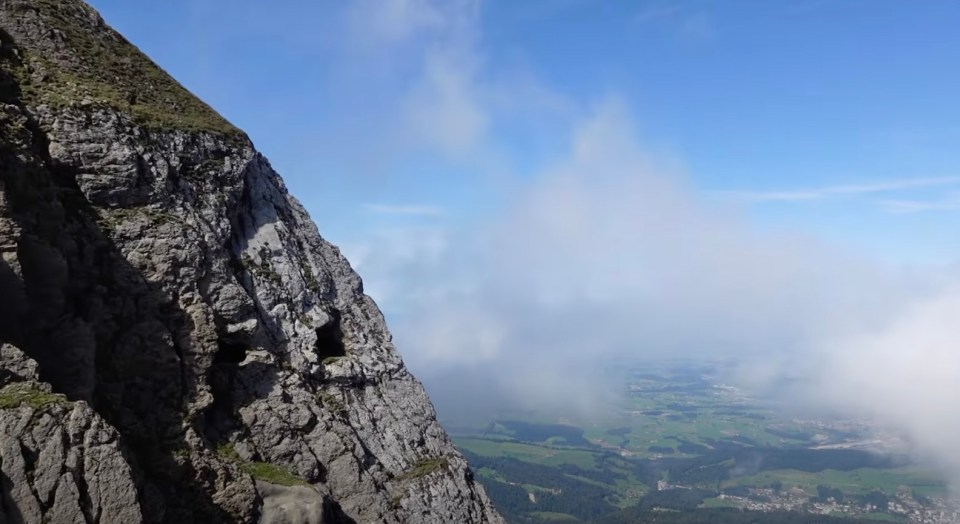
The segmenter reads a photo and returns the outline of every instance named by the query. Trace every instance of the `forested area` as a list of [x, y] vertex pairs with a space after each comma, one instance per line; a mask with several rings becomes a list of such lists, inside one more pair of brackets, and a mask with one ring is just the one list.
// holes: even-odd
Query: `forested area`
[[[485, 457], [467, 452], [463, 453], [475, 469], [488, 468], [494, 470], [503, 478], [509, 479], [510, 483], [482, 477], [480, 479], [490, 497], [500, 511], [504, 513], [511, 522], [525, 522], [524, 515], [530, 512], [549, 512], [564, 513], [585, 520], [593, 520], [618, 509], [606, 499], [612, 495], [612, 491], [575, 477], [581, 477], [596, 482], [612, 484], [626, 476], [612, 471], [586, 470], [570, 464], [564, 464], [558, 467], [551, 467], [533, 464], [506, 457]], [[521, 485], [535, 486], [542, 488], [535, 491], [535, 502], [530, 500], [526, 490]]]

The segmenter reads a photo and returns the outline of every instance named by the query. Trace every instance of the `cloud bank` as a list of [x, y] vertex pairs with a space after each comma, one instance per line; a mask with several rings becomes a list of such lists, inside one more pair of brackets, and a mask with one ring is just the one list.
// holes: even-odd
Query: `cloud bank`
[[466, 411], [458, 402], [467, 398], [491, 401], [490, 408], [594, 410], [597, 400], [610, 399], [616, 392], [603, 389], [609, 369], [659, 357], [737, 358], [751, 362], [753, 385], [769, 387], [792, 362], [827, 357], [814, 350], [825, 340], [871, 330], [893, 321], [904, 303], [927, 292], [931, 285], [922, 277], [889, 272], [837, 247], [799, 234], [755, 231], [736, 210], [712, 207], [687, 185], [683, 173], [646, 155], [619, 103], [610, 101], [574, 129], [566, 157], [528, 181], [516, 185], [509, 201], [479, 224], [459, 228], [438, 226], [390, 231], [391, 241], [375, 243], [359, 260], [358, 267], [386, 307], [400, 347], [412, 368], [432, 386], [442, 410], [450, 414]]
[[[391, 146], [473, 159], [495, 150], [499, 168], [474, 184], [501, 197], [487, 200], [470, 220], [456, 221], [425, 204], [370, 207], [372, 211], [421, 215], [423, 223], [378, 228], [360, 233], [343, 247], [386, 312], [398, 346], [412, 370], [424, 381], [444, 420], [481, 419], [503, 409], [591, 412], [619, 394], [609, 373], [652, 358], [734, 358], [744, 363], [739, 379], [755, 389], [793, 395], [796, 402], [871, 417], [911, 438], [919, 453], [937, 459], [953, 473], [960, 473], [960, 424], [953, 416], [960, 408], [960, 292], [952, 283], [950, 268], [913, 271], [885, 267], [843, 247], [795, 231], [763, 229], [752, 223], [743, 201], [718, 201], [692, 187], [679, 162], [651, 153], [637, 133], [627, 102], [601, 95], [598, 103], [576, 104], [538, 81], [535, 74], [506, 77], [491, 75], [482, 50], [477, 3], [392, 0], [391, 7], [372, 19], [350, 18], [354, 33], [374, 35], [364, 44], [406, 54], [400, 89], [384, 95], [393, 109], [377, 118]], [[522, 129], [541, 129], [547, 120], [561, 143], [543, 163], [514, 156], [495, 139], [503, 122], [517, 120], [516, 100], [549, 100], [522, 113]], [[827, 187], [779, 194], [742, 192], [752, 200], [791, 200], [877, 193], [893, 198], [899, 189], [953, 185], [954, 176]], [[787, 391], [781, 384], [788, 378], [804, 385]]]
[[910, 304], [893, 320], [873, 329], [859, 332], [825, 342], [814, 356], [821, 364], [817, 382], [820, 388], [813, 398], [825, 405], [842, 406], [852, 413], [862, 414], [903, 432], [921, 455], [944, 470], [955, 482], [960, 481], [960, 452], [956, 449], [960, 438], [960, 422], [955, 414], [960, 412], [960, 397], [958, 393], [960, 373], [960, 328], [957, 321], [960, 316], [960, 287], [954, 283], [944, 285], [936, 296]]

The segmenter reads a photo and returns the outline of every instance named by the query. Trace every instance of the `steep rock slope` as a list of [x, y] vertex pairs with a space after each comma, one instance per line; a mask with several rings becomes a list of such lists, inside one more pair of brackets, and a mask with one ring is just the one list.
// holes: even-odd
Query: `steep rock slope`
[[0, 0], [0, 342], [3, 346], [0, 393], [1, 522], [502, 522], [437, 421], [430, 400], [397, 356], [380, 312], [339, 250], [322, 239], [307, 214], [244, 135], [167, 76], [80, 0]]

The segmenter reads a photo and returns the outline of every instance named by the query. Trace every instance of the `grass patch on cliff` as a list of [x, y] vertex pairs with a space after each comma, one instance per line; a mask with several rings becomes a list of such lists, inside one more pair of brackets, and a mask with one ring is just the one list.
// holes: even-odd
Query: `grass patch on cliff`
[[66, 396], [59, 394], [46, 392], [30, 384], [24, 383], [18, 383], [7, 386], [0, 391], [0, 409], [7, 409], [20, 407], [25, 405], [37, 410], [42, 410], [48, 407], [55, 405], [63, 404], [68, 402]]
[[234, 443], [230, 442], [219, 444], [216, 449], [218, 455], [223, 458], [227, 459], [234, 462], [242, 462], [242, 460], [235, 448]]
[[399, 481], [415, 480], [449, 468], [449, 461], [445, 458], [427, 458], [417, 461], [411, 469], [405, 472], [398, 477]]
[[271, 463], [255, 461], [250, 462], [242, 460], [239, 454], [236, 450], [234, 443], [230, 442], [226, 442], [217, 446], [216, 451], [219, 456], [237, 464], [242, 471], [261, 481], [284, 486], [301, 486], [309, 484], [306, 480], [283, 467]]
[[123, 37], [103, 25], [81, 1], [35, 0], [28, 9], [35, 13], [24, 12], [25, 19], [37, 15], [45, 27], [58, 31], [66, 45], [64, 49], [21, 49], [21, 54], [30, 68], [20, 68], [17, 75], [24, 101], [31, 104], [45, 103], [61, 107], [73, 106], [85, 100], [96, 105], [104, 105], [131, 115], [140, 124], [149, 128], [161, 130], [175, 129], [190, 132], [208, 132], [230, 137], [242, 137], [242, 133], [206, 104], [197, 98]]
[[286, 486], [297, 486], [308, 485], [308, 482], [302, 478], [294, 474], [285, 468], [272, 464], [264, 462], [251, 462], [241, 464], [241, 470], [253, 476], [255, 479], [270, 483]]

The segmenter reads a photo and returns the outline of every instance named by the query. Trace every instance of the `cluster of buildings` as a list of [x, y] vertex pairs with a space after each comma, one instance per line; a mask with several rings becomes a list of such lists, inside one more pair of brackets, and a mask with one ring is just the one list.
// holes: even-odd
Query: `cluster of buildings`
[[885, 513], [902, 517], [911, 524], [951, 524], [960, 523], [960, 507], [957, 502], [942, 498], [927, 498], [922, 505], [908, 493], [899, 493], [888, 501], [885, 508], [851, 498], [837, 501], [832, 498], [822, 501], [812, 500], [809, 494], [798, 488], [786, 489], [778, 491], [767, 488], [750, 488], [750, 496], [737, 496], [722, 494], [717, 497], [729, 504], [746, 510], [767, 512], [778, 511], [792, 511], [828, 515], [866, 516], [872, 513]]

